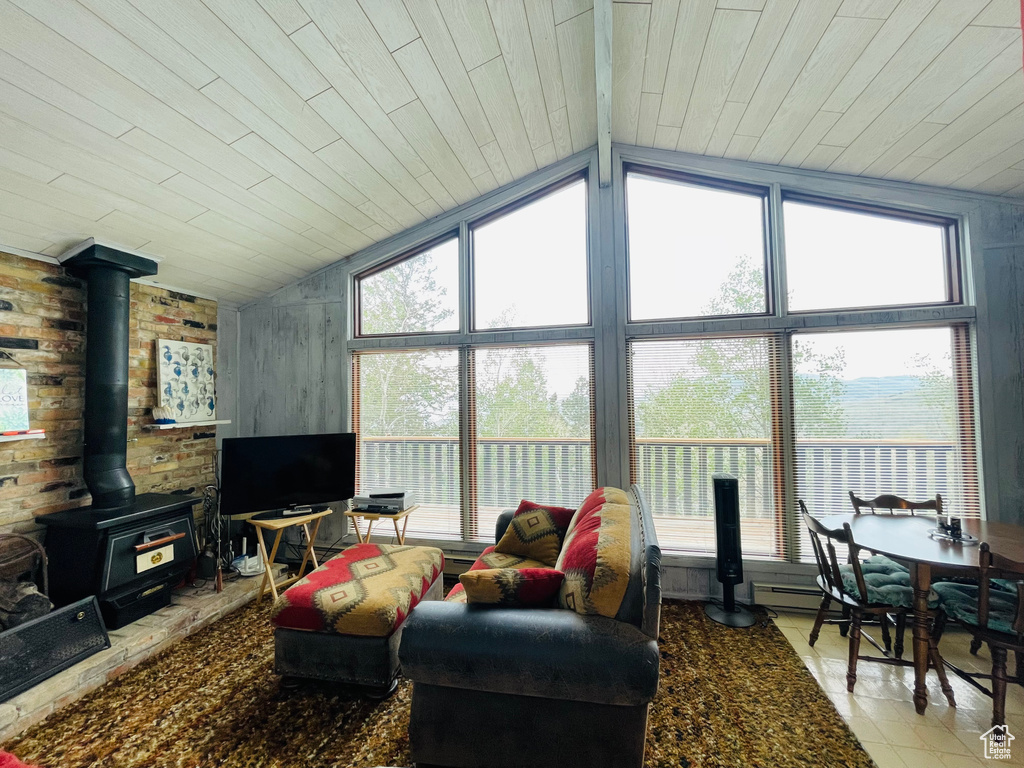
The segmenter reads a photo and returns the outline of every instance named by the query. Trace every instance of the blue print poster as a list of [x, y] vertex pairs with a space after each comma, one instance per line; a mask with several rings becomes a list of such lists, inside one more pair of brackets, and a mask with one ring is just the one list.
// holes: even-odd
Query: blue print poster
[[157, 338], [156, 345], [159, 394], [158, 401], [160, 406], [172, 408], [176, 422], [190, 422], [214, 420], [216, 416], [213, 349], [212, 345], [186, 342]]

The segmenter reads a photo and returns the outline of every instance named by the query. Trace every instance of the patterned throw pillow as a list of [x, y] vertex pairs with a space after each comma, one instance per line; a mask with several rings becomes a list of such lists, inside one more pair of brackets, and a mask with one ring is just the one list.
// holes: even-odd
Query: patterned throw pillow
[[[545, 568], [548, 564], [529, 558], [496, 552], [494, 545], [484, 549], [480, 556], [471, 566], [470, 571], [493, 569], [518, 569]], [[456, 583], [445, 598], [448, 602], [468, 603], [465, 589], [461, 583]]]
[[560, 588], [558, 601], [560, 606], [584, 614], [593, 614], [615, 618], [620, 610], [630, 578], [633, 513], [626, 493], [620, 489], [608, 487], [596, 490], [586, 499], [573, 519], [555, 567], [565, 573], [565, 579]]
[[575, 512], [573, 509], [547, 505], [538, 505], [523, 499], [502, 538], [495, 547], [496, 552], [523, 556], [553, 566], [558, 558], [564, 537]]
[[524, 607], [551, 604], [565, 576], [562, 572], [548, 568], [534, 568], [524, 569], [502, 568], [467, 571], [460, 576], [460, 582], [464, 588], [470, 604], [489, 604]]

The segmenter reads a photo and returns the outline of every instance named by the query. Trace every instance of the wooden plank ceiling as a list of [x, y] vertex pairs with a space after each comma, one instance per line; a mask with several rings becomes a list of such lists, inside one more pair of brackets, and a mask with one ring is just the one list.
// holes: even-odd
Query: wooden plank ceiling
[[[159, 281], [235, 303], [251, 300], [399, 231], [597, 143], [593, 0], [23, 0], [0, 0], [0, 247], [56, 256], [88, 236], [162, 259]], [[613, 4], [612, 136], [618, 142], [1024, 197], [1024, 101], [1019, 0], [658, 0]]]

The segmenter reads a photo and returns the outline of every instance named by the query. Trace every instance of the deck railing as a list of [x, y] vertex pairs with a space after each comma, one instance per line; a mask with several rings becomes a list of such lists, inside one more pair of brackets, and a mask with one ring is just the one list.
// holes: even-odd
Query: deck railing
[[[711, 474], [726, 471], [738, 477], [745, 539], [751, 554], [774, 555], [777, 546], [772, 445], [767, 441], [745, 440], [638, 439], [636, 445], [637, 480], [650, 500], [664, 548], [713, 551], [713, 501]], [[926, 441], [852, 440], [814, 440], [797, 441], [798, 493], [815, 515], [850, 511], [848, 492], [871, 495], [885, 491], [918, 499], [940, 494], [955, 505], [963, 497], [954, 443]], [[477, 517], [468, 521], [475, 531], [471, 537], [488, 541], [494, 517], [523, 498], [575, 507], [593, 487], [591, 442], [561, 438], [543, 439], [483, 438], [477, 441]], [[457, 437], [362, 437], [360, 448], [360, 487], [399, 486], [414, 490], [426, 513], [410, 517], [410, 531], [420, 536], [461, 537], [459, 442]]]

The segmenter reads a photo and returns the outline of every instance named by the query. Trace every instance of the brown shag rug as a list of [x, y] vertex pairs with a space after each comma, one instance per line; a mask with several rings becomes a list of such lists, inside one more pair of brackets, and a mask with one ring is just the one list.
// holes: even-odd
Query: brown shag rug
[[[266, 605], [245, 607], [47, 719], [5, 747], [25, 761], [49, 768], [191, 768], [208, 765], [229, 768], [284, 768], [410, 765], [407, 729], [412, 684], [403, 680], [393, 697], [381, 703], [338, 693], [337, 688], [317, 683], [286, 691], [272, 672], [273, 644]], [[650, 710], [645, 765], [649, 768], [775, 767], [872, 767], [872, 762], [780, 631], [765, 617], [750, 630], [730, 630], [706, 620], [700, 603], [665, 601], [662, 617], [660, 688]]]

